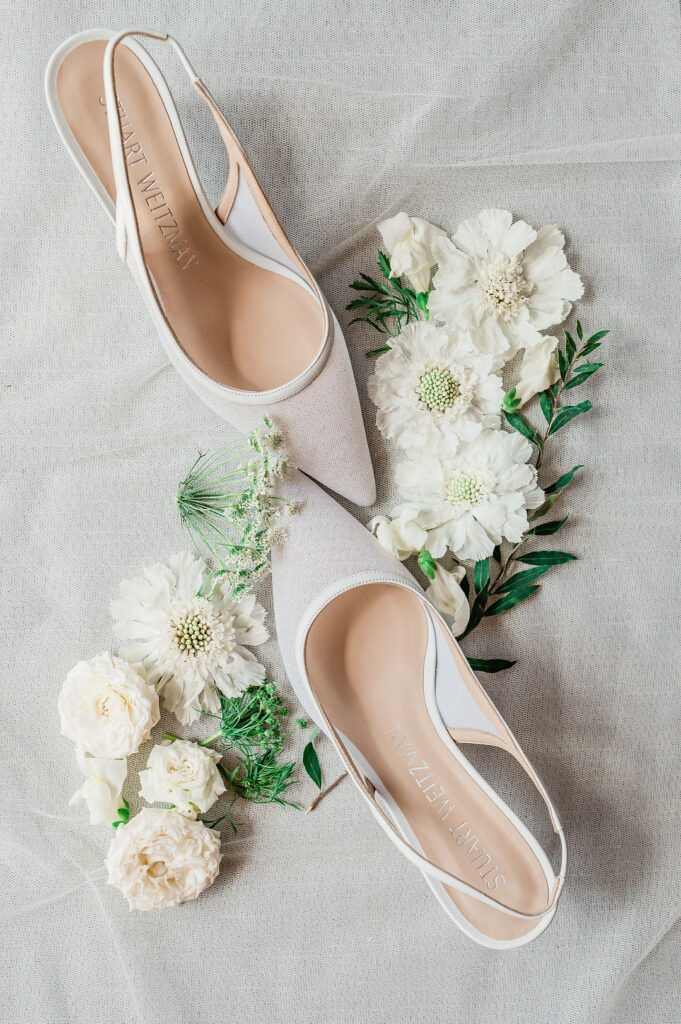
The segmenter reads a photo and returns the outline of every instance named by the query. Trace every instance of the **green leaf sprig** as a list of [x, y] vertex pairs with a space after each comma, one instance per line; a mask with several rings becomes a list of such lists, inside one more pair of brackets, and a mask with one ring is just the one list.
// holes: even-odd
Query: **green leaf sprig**
[[[417, 320], [421, 311], [428, 320], [427, 293], [417, 293], [400, 283], [399, 279], [391, 277], [390, 258], [379, 249], [378, 264], [383, 280], [379, 280], [362, 273], [349, 287], [361, 295], [346, 305], [346, 310], [359, 313], [349, 322], [353, 324], [359, 322], [367, 323], [382, 335], [393, 336], [400, 333], [403, 327], [412, 320]], [[367, 357], [375, 356], [389, 350], [392, 346], [388, 344], [366, 352]]]
[[547, 439], [578, 416], [591, 410], [592, 404], [588, 399], [576, 404], [562, 404], [563, 394], [580, 386], [602, 367], [605, 363], [588, 361], [587, 357], [599, 348], [609, 330], [600, 330], [584, 341], [582, 324], [577, 320], [576, 329], [579, 345], [575, 341], [570, 332], [566, 330], [564, 347], [558, 346], [556, 351], [559, 373], [559, 378], [553, 385], [539, 395], [539, 403], [547, 425], [542, 433], [533, 428], [517, 410], [520, 404], [514, 387], [504, 398], [503, 409], [506, 421], [539, 449], [536, 465], [539, 469], [544, 456], [544, 450]]
[[[554, 549], [527, 551], [524, 546], [534, 538], [554, 536], [566, 525], [569, 516], [537, 523], [551, 511], [583, 465], [577, 464], [544, 489], [545, 499], [530, 517], [531, 525], [519, 543], [515, 544], [504, 559], [498, 546], [491, 557], [477, 562], [473, 571], [474, 598], [467, 627], [460, 639], [464, 639], [478, 627], [485, 617], [503, 614], [533, 596], [540, 588], [539, 580], [555, 566], [563, 565], [578, 559], [574, 554]], [[546, 424], [543, 433], [536, 429], [517, 411], [520, 401], [514, 388], [504, 397], [503, 410], [508, 424], [537, 447], [536, 467], [540, 467], [548, 439], [569, 422], [591, 409], [591, 402], [586, 400], [576, 405], [564, 405], [561, 401], [565, 393], [583, 384], [605, 364], [587, 361], [587, 357], [599, 348], [608, 330], [599, 331], [585, 340], [582, 325], [578, 320], [576, 327], [578, 345], [569, 331], [565, 331], [565, 345], [557, 349], [559, 377], [555, 384], [538, 396]], [[515, 662], [502, 659], [471, 658], [469, 662], [476, 671], [499, 672], [511, 667]], [[418, 559], [419, 565], [425, 573], [433, 559], [428, 552], [421, 552]]]

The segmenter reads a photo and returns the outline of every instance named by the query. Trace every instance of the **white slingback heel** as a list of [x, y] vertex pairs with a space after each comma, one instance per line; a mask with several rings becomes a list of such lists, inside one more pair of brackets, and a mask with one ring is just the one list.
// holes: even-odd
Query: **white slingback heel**
[[[144, 298], [166, 354], [185, 381], [219, 415], [245, 433], [269, 413], [286, 434], [293, 459], [301, 469], [357, 504], [370, 505], [375, 499], [375, 483], [353, 374], [343, 335], [314, 278], [286, 236], [238, 142], [211, 95], [196, 74], [179, 44], [167, 33], [92, 31], [80, 33], [65, 42], [53, 55], [46, 71], [46, 94], [52, 116], [69, 153], [115, 225], [117, 247]], [[212, 112], [228, 154], [229, 172], [225, 192], [214, 212], [201, 186], [171, 94], [158, 67], [132, 34], [168, 42], [175, 49], [193, 85]]]
[[[445, 622], [401, 564], [381, 549], [368, 531], [300, 473], [288, 486], [289, 493], [303, 502], [302, 513], [291, 522], [287, 543], [273, 555], [273, 579], [278, 636], [287, 670], [303, 706], [332, 741], [344, 765], [375, 819], [401, 852], [421, 870], [440, 903], [459, 928], [479, 944], [498, 949], [516, 948], [533, 940], [546, 929], [554, 917], [564, 883], [567, 859], [565, 840], [558, 814], [533, 767], [471, 670]], [[562, 861], [556, 874], [542, 848], [524, 824], [473, 767], [461, 747], [480, 743], [503, 749], [517, 761], [541, 795], [560, 843]]]

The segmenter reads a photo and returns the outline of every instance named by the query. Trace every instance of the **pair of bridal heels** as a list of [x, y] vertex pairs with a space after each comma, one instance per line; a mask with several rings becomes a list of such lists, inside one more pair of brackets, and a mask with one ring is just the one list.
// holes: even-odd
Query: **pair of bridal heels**
[[[49, 108], [68, 151], [115, 225], [117, 247], [144, 298], [166, 354], [186, 382], [219, 415], [245, 433], [269, 413], [286, 434], [298, 471], [287, 484], [287, 496], [302, 501], [302, 513], [290, 521], [287, 543], [273, 554], [273, 581], [278, 637], [288, 675], [307, 713], [329, 737], [368, 808], [397, 848], [420, 869], [440, 903], [463, 932], [485, 946], [502, 949], [520, 946], [541, 935], [554, 917], [565, 878], [566, 846], [558, 815], [537, 775], [477, 679], [443, 619], [403, 566], [380, 548], [369, 532], [308, 478], [313, 477], [355, 503], [369, 506], [375, 499], [374, 478], [350, 361], [340, 328], [316, 282], [284, 232], [235, 136], [179, 45], [168, 35], [144, 32], [87, 31], [68, 40], [54, 53], [45, 75]], [[174, 47], [195, 88], [213, 113], [229, 157], [228, 185], [214, 212], [201, 187], [172, 96], [158, 67], [132, 35], [167, 41]], [[557, 874], [534, 836], [472, 766], [461, 748], [467, 745], [496, 746], [511, 755], [529, 777], [545, 803], [562, 849]]]

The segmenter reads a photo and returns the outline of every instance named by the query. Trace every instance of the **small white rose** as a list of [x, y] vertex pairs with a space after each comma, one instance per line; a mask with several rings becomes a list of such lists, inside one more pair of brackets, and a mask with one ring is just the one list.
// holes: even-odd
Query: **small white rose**
[[208, 810], [226, 789], [217, 766], [220, 757], [219, 753], [187, 740], [177, 740], [168, 744], [154, 746], [150, 754], [146, 769], [140, 772], [140, 794], [148, 803], [165, 802], [173, 804], [178, 811], [188, 817], [193, 817]]
[[412, 218], [403, 211], [390, 218], [378, 223], [378, 230], [390, 255], [391, 277], [398, 278], [406, 276], [416, 292], [421, 293], [428, 291], [430, 286], [431, 272], [436, 260], [433, 254], [433, 242], [437, 237], [444, 236], [445, 232], [430, 223], [419, 218]]
[[519, 408], [526, 404], [532, 397], [551, 386], [559, 378], [559, 370], [555, 353], [558, 343], [558, 339], [547, 335], [538, 345], [525, 350], [520, 371], [520, 378], [516, 386], [516, 396], [521, 402]]
[[383, 548], [394, 556], [403, 561], [424, 547], [427, 539], [427, 532], [415, 521], [418, 514], [418, 509], [407, 506], [403, 506], [399, 516], [392, 520], [383, 515], [378, 515], [371, 520], [368, 527]]
[[134, 754], [149, 737], [152, 728], [159, 720], [159, 702], [155, 690], [132, 665], [108, 652], [104, 652], [87, 661], [80, 661], [68, 674], [58, 698], [58, 708], [61, 720], [62, 734], [76, 743], [79, 750], [103, 759], [121, 759]]
[[131, 909], [147, 910], [171, 907], [195, 898], [214, 882], [219, 870], [220, 856], [220, 835], [202, 822], [191, 820], [173, 810], [145, 808], [128, 823], [119, 827], [107, 855], [108, 883], [118, 888], [126, 898]]
[[87, 758], [78, 750], [77, 756], [80, 769], [87, 777], [85, 784], [70, 798], [69, 807], [82, 800], [86, 802], [90, 815], [90, 824], [110, 824], [117, 818], [122, 789], [127, 773], [127, 759], [116, 760], [100, 758]]
[[461, 635], [468, 624], [470, 613], [469, 603], [460, 585], [466, 573], [463, 566], [458, 565], [451, 571], [444, 570], [441, 566], [437, 564], [435, 577], [426, 591], [426, 595], [446, 620], [450, 626], [452, 633], [455, 637]]

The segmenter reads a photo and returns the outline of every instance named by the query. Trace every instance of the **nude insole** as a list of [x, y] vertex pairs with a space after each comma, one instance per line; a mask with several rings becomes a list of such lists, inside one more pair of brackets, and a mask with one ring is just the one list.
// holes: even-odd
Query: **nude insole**
[[[318, 616], [308, 634], [305, 649], [306, 668], [313, 692], [333, 726], [359, 750], [405, 817], [426, 857], [433, 863], [508, 906], [526, 913], [536, 914], [546, 908], [549, 898], [546, 876], [532, 848], [504, 812], [455, 759], [436, 730], [425, 704], [423, 685], [427, 632], [426, 612], [417, 595], [395, 584], [369, 584], [352, 589], [330, 602]], [[536, 927], [538, 922], [513, 918], [448, 886], [446, 892], [464, 917], [486, 936], [507, 941], [522, 936]], [[460, 658], [449, 637], [448, 644], [453, 659]]]
[[[246, 391], [261, 391], [279, 387], [301, 374], [313, 361], [323, 344], [324, 316], [318, 301], [294, 280], [255, 265], [233, 252], [209, 223], [193, 187], [162, 98], [146, 68], [130, 49], [120, 44], [115, 53], [114, 70], [129, 178], [144, 257], [164, 312], [181, 348], [204, 373], [221, 384]], [[64, 116], [76, 140], [113, 201], [115, 197], [102, 69], [106, 40], [81, 43], [64, 58], [57, 75], [57, 92]]]

